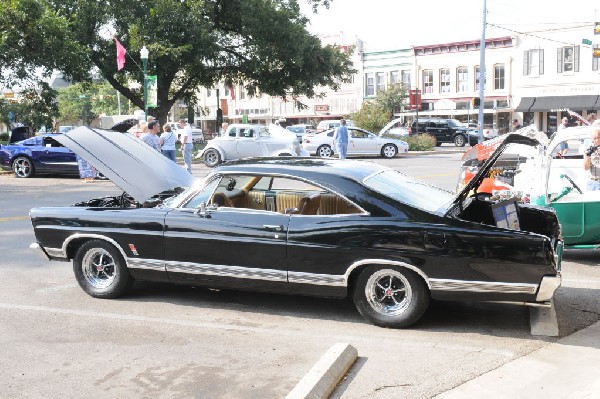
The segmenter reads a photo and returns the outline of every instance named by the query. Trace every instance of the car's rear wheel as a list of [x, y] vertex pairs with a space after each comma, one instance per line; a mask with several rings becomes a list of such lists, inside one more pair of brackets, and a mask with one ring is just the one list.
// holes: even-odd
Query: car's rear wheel
[[84, 291], [91, 296], [99, 298], [115, 298], [120, 296], [131, 286], [133, 279], [130, 275], [123, 258], [120, 253], [114, 246], [107, 242], [100, 240], [92, 240], [82, 245], [77, 252], [73, 261], [73, 267], [75, 276], [79, 284]]
[[412, 271], [401, 267], [372, 265], [364, 269], [358, 277], [353, 293], [353, 299], [356, 307], [360, 314], [367, 320], [378, 326], [398, 328], [411, 326], [422, 317], [428, 307], [430, 299], [429, 291], [424, 281], [419, 275]]
[[318, 147], [317, 152], [316, 152], [319, 157], [331, 157], [333, 156], [333, 152], [332, 148], [328, 145], [320, 145], [322, 146]]
[[219, 153], [216, 149], [208, 149], [204, 154], [204, 158], [205, 164], [209, 167], [215, 167], [221, 163], [221, 157]]
[[461, 134], [457, 134], [454, 138], [454, 142], [455, 146], [460, 147], [461, 147], [465, 146], [466, 140], [466, 138]]
[[382, 148], [381, 153], [382, 157], [387, 158], [392, 158], [396, 156], [398, 152], [397, 147], [393, 144], [385, 144]]
[[35, 172], [35, 168], [31, 159], [25, 156], [19, 156], [13, 160], [12, 165], [12, 169], [15, 175], [20, 178], [29, 178], [33, 176]]

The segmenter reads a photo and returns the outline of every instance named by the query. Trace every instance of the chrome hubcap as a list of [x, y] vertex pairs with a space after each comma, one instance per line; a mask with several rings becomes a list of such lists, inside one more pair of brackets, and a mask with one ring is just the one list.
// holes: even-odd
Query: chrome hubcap
[[332, 151], [330, 147], [321, 147], [319, 151], [319, 156], [322, 157], [331, 157], [332, 153]]
[[206, 163], [210, 165], [214, 165], [218, 162], [218, 158], [216, 153], [212, 151], [211, 151], [207, 153], [205, 159], [206, 159]]
[[85, 280], [92, 286], [99, 289], [108, 287], [112, 284], [116, 276], [116, 266], [113, 258], [107, 250], [100, 248], [90, 250], [86, 253], [82, 261], [82, 269]]
[[390, 145], [384, 147], [384, 155], [387, 157], [393, 157], [396, 155], [396, 151], [394, 147]]
[[15, 174], [21, 177], [27, 176], [30, 172], [31, 170], [31, 166], [30, 162], [26, 159], [19, 159], [17, 160], [16, 160], [13, 167]]
[[409, 283], [404, 275], [394, 270], [380, 270], [369, 277], [365, 290], [365, 293], [368, 303], [374, 310], [383, 315], [389, 316], [398, 315], [406, 311], [413, 299], [413, 293]]

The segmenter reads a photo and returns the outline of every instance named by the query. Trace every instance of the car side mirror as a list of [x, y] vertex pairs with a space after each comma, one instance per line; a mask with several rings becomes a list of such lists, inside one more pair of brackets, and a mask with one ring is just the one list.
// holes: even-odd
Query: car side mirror
[[200, 216], [202, 217], [206, 217], [207, 216], [206, 211], [207, 206], [206, 202], [201, 202], [197, 209], [195, 213]]

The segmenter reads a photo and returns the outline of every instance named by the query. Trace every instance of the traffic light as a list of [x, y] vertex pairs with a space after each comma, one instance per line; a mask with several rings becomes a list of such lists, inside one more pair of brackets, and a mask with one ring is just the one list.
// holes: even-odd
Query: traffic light
[[600, 34], [600, 22], [595, 22], [594, 29], [594, 34]]
[[480, 106], [480, 98], [478, 97], [474, 98], [472, 98], [471, 103], [472, 108], [479, 108]]
[[593, 56], [596, 57], [600, 57], [600, 48], [597, 48], [593, 50]]

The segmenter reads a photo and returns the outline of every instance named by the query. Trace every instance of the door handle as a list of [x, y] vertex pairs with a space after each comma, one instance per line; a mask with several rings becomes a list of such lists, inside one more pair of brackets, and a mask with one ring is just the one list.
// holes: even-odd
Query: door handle
[[263, 225], [264, 228], [270, 230], [279, 231], [283, 231], [284, 229], [285, 228], [281, 225]]

